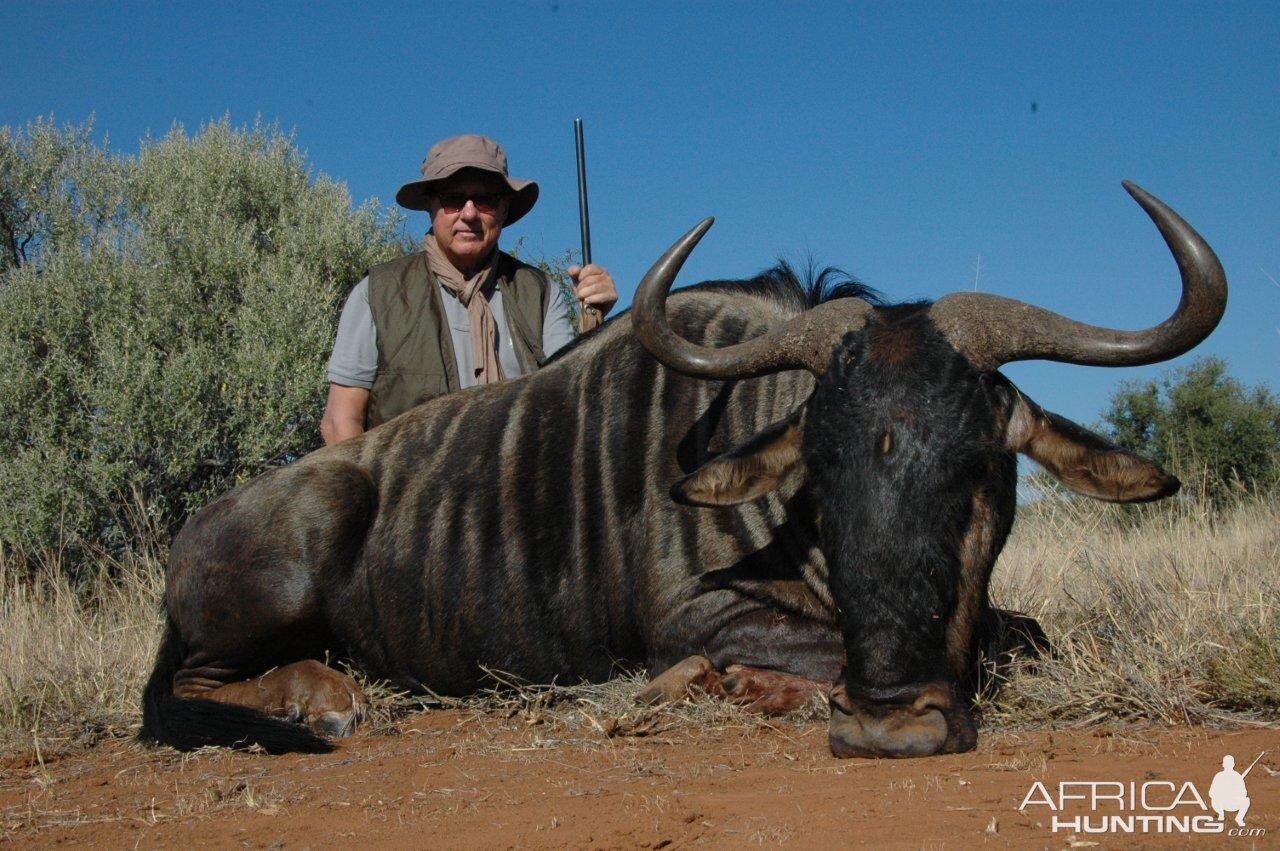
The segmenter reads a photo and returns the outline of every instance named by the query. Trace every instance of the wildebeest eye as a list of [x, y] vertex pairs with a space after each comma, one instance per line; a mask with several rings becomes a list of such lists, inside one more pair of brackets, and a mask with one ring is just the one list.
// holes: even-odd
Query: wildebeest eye
[[881, 436], [879, 444], [880, 451], [882, 455], [887, 455], [893, 450], [893, 435], [891, 429], [886, 428]]

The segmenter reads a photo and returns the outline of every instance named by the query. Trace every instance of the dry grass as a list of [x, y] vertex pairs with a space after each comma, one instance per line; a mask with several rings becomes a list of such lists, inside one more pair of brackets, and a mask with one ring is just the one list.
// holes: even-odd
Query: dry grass
[[[995, 574], [993, 596], [997, 604], [1038, 616], [1056, 645], [1056, 657], [1015, 673], [999, 694], [982, 702], [986, 721], [1008, 728], [1028, 724], [1079, 725], [1114, 719], [1202, 723], [1276, 721], [1280, 712], [1280, 499], [1248, 498], [1218, 512], [1192, 501], [1137, 511], [1082, 501], [1048, 501], [1024, 509]], [[110, 736], [130, 735], [138, 720], [138, 693], [147, 675], [159, 629], [160, 561], [152, 556], [121, 563], [103, 560], [101, 576], [72, 586], [53, 562], [38, 569], [0, 556], [0, 751], [25, 750], [35, 760]], [[707, 699], [656, 709], [637, 709], [631, 702], [643, 679], [638, 673], [596, 685], [532, 687], [493, 671], [494, 688], [466, 700], [409, 698], [372, 683], [375, 728], [394, 729], [406, 712], [441, 705], [471, 713], [479, 722], [518, 719], [530, 725], [545, 724], [561, 739], [586, 740], [768, 723], [722, 701]], [[825, 706], [815, 703], [782, 724], [825, 717]]]
[[140, 558], [121, 563], [102, 558], [100, 575], [72, 584], [55, 560], [35, 566], [0, 553], [0, 728], [0, 751], [29, 748], [36, 759], [112, 735], [126, 735], [137, 722], [140, 687], [149, 671], [160, 622], [159, 605], [162, 572], [155, 558]]
[[994, 576], [992, 596], [997, 605], [1021, 610], [1039, 618], [1055, 645], [1056, 655], [1016, 674], [987, 709], [987, 718], [1005, 723], [1047, 722], [1083, 725], [1106, 719], [1146, 719], [1169, 723], [1245, 722], [1280, 718], [1280, 498], [1243, 497], [1219, 511], [1196, 499], [1138, 509], [1080, 500], [1053, 500], [1024, 509]]
[[438, 696], [416, 697], [387, 690], [383, 684], [361, 681], [372, 700], [374, 724], [394, 725], [402, 715], [424, 708], [446, 708], [500, 721], [517, 720], [529, 726], [546, 725], [555, 729], [558, 736], [604, 738], [658, 736], [669, 731], [697, 729], [703, 731], [768, 724], [792, 725], [828, 716], [829, 710], [825, 698], [819, 696], [781, 718], [765, 719], [723, 699], [701, 694], [677, 703], [648, 707], [636, 706], [634, 697], [649, 680], [644, 672], [624, 673], [604, 683], [582, 683], [572, 686], [529, 684], [501, 671], [487, 671], [492, 685], [472, 696], [457, 699]]

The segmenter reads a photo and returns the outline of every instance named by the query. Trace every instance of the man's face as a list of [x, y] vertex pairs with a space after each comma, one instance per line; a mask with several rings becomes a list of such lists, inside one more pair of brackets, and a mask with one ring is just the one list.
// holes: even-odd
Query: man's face
[[467, 275], [473, 274], [495, 249], [508, 211], [509, 201], [509, 188], [499, 178], [463, 173], [444, 182], [430, 199], [428, 206], [437, 243], [457, 269]]

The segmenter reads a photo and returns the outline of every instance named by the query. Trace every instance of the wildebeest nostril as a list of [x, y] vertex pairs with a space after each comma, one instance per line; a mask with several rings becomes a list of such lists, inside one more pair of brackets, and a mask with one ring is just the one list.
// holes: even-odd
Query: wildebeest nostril
[[938, 689], [928, 688], [912, 703], [912, 709], [916, 715], [922, 715], [931, 710], [935, 710], [944, 714], [952, 710], [952, 702], [948, 694]]

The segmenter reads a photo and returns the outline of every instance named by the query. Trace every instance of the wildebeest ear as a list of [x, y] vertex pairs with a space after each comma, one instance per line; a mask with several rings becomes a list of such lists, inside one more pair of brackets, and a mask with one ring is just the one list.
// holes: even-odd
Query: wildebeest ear
[[673, 484], [670, 491], [673, 500], [683, 504], [705, 506], [722, 506], [735, 505], [758, 497], [776, 488], [803, 463], [800, 448], [803, 415], [802, 410], [770, 426], [746, 441], [733, 447]]
[[1033, 459], [1068, 488], [1080, 494], [1105, 501], [1126, 503], [1151, 501], [1173, 495], [1180, 487], [1181, 482], [1152, 461], [1116, 446], [1100, 436], [1061, 416], [1045, 410], [1019, 393], [1006, 431], [1006, 445], [1012, 450], [1020, 452]]

